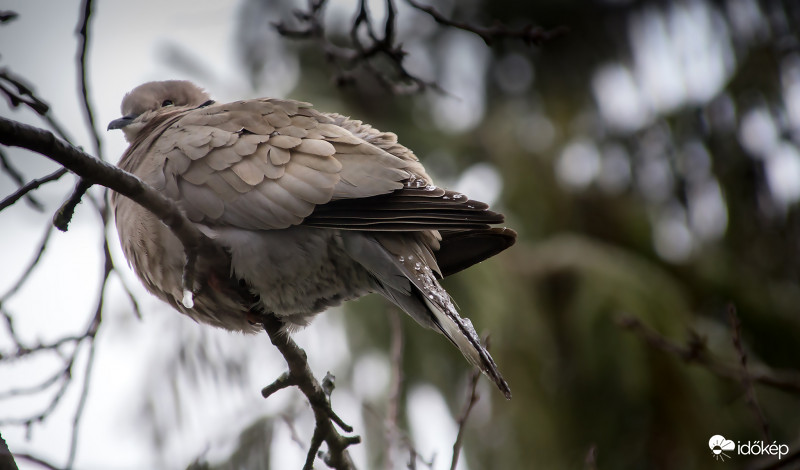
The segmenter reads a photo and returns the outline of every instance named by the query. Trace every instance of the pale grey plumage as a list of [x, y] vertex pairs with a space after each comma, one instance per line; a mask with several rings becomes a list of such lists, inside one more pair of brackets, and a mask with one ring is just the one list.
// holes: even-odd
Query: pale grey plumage
[[489, 224], [502, 222], [502, 216], [487, 210], [487, 205], [435, 187], [414, 153], [397, 143], [397, 137], [341, 115], [317, 112], [306, 102], [264, 98], [216, 105], [207, 94], [189, 82], [169, 81], [147, 83], [128, 93], [121, 104], [124, 117], [109, 124], [110, 129], [121, 128], [131, 145], [118, 164], [177, 202], [188, 218], [223, 248], [217, 253], [201, 253], [197, 267], [194, 307], [184, 307], [181, 277], [185, 258], [178, 239], [150, 213], [126, 198], [112, 194], [118, 232], [127, 259], [150, 291], [193, 319], [235, 331], [256, 331], [247, 314], [252, 310], [274, 313], [289, 327], [306, 325], [315, 314], [334, 304], [378, 291], [425, 326], [441, 331], [509, 396], [508, 387], [468, 321], [459, 316], [437, 279], [487, 258], [514, 244], [514, 231], [489, 228]]

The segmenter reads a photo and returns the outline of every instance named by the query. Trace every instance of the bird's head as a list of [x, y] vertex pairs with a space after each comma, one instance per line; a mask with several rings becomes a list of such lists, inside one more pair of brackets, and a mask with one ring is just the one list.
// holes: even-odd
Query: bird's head
[[123, 130], [127, 141], [132, 142], [145, 125], [157, 116], [185, 109], [195, 108], [211, 101], [209, 95], [198, 86], [188, 81], [171, 80], [150, 82], [140, 85], [125, 95], [122, 101], [121, 107], [122, 117], [111, 122], [108, 126], [108, 130], [117, 129]]

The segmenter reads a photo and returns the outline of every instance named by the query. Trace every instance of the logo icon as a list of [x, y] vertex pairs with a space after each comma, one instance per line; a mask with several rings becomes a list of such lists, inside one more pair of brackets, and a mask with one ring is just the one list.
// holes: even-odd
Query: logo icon
[[709, 440], [709, 447], [711, 450], [715, 459], [723, 461], [727, 458], [731, 457], [724, 452], [726, 451], [731, 451], [735, 450], [735, 443], [731, 440], [727, 440], [721, 435], [713, 435]]

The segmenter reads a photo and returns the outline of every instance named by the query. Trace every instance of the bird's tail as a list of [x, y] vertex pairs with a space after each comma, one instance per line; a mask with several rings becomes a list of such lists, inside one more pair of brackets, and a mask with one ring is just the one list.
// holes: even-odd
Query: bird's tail
[[423, 326], [440, 331], [459, 349], [468, 361], [479, 368], [492, 379], [507, 399], [511, 399], [511, 391], [488, 351], [483, 345], [470, 320], [459, 315], [449, 295], [437, 281], [438, 267], [429, 245], [421, 238], [388, 233], [371, 235], [351, 233], [345, 234], [345, 247], [352, 257], [368, 270], [374, 278], [378, 292], [402, 309]]

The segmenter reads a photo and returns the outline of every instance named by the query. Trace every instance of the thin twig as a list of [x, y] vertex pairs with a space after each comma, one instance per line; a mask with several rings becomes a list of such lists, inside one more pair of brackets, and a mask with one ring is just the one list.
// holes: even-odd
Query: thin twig
[[[14, 321], [12, 315], [4, 310], [2, 305], [0, 305], [0, 317], [2, 317], [6, 325], [6, 328], [14, 344], [18, 349], [21, 344], [21, 339], [17, 335], [14, 326]], [[0, 359], [2, 359], [4, 355], [0, 354]]]
[[388, 470], [393, 468], [392, 450], [395, 442], [398, 429], [398, 419], [402, 389], [404, 379], [403, 372], [404, 333], [400, 316], [395, 308], [390, 308], [388, 314], [390, 324], [391, 338], [390, 348], [392, 371], [385, 423], [386, 448], [385, 467]]
[[6, 10], [2, 10], [1, 12], [0, 10], [0, 23], [7, 23], [17, 18], [18, 14], [15, 12]]
[[143, 317], [138, 303], [133, 293], [128, 285], [126, 280], [117, 272], [120, 283], [131, 304], [134, 314], [140, 321]]
[[758, 402], [751, 378], [747, 366], [747, 356], [742, 345], [741, 332], [741, 323], [736, 312], [735, 306], [730, 305], [728, 310], [731, 327], [733, 345], [739, 357], [741, 381], [742, 386], [745, 392], [746, 402], [756, 418], [759, 424], [762, 434], [763, 440], [769, 441], [769, 426], [764, 414]]
[[90, 339], [89, 352], [84, 373], [84, 379], [82, 384], [79, 402], [73, 418], [72, 430], [72, 434], [67, 462], [65, 469], [71, 469], [74, 463], [77, 449], [80, 425], [88, 396], [94, 362], [96, 345], [95, 339], [102, 320], [103, 309], [105, 302], [105, 290], [110, 274], [114, 269], [108, 242], [107, 237], [104, 241], [104, 273], [99, 290], [98, 299], [95, 308], [95, 313], [93, 319], [86, 332], [86, 336]]
[[596, 444], [592, 444], [589, 448], [585, 457], [584, 462], [584, 470], [597, 470], [597, 448]]
[[17, 280], [0, 298], [0, 306], [7, 302], [24, 284], [38, 265], [41, 260], [53, 231], [53, 228], [51, 224], [47, 224], [46, 230], [33, 259], [25, 269], [22, 274]]
[[34, 94], [31, 87], [20, 78], [12, 74], [6, 67], [0, 70], [0, 90], [5, 96], [10, 106], [15, 108], [21, 105], [25, 105], [38, 114], [43, 115], [47, 113], [50, 109], [48, 105]]
[[83, 110], [94, 145], [94, 153], [97, 158], [103, 160], [102, 144], [96, 127], [88, 91], [87, 63], [89, 36], [89, 29], [93, 5], [91, 0], [83, 0], [80, 26], [78, 29], [79, 39], [78, 62], [79, 82], [81, 85], [81, 91]]
[[14, 204], [21, 198], [27, 195], [28, 193], [49, 182], [57, 180], [69, 171], [65, 168], [60, 168], [52, 173], [41, 178], [35, 179], [30, 181], [21, 187], [16, 191], [2, 200], [0, 203], [0, 211], [1, 211]]
[[[623, 316], [617, 321], [620, 326], [635, 333], [649, 345], [679, 358], [685, 362], [697, 364], [704, 367], [710, 372], [722, 378], [737, 381], [741, 381], [741, 374], [739, 368], [723, 362], [711, 355], [707, 349], [703, 339], [693, 333], [685, 347], [669, 340], [650, 328], [641, 323], [636, 317]], [[749, 375], [751, 381], [795, 394], [800, 394], [800, 376], [790, 371], [778, 371], [761, 366], [764, 371], [752, 371]]]
[[[416, 469], [416, 464], [419, 460], [426, 468], [433, 468], [436, 457], [435, 451], [428, 460], [424, 459], [415, 448], [411, 439], [407, 432], [397, 425], [393, 430], [396, 435], [401, 446], [409, 451], [409, 460], [407, 469]], [[362, 407], [366, 412], [366, 416], [372, 418], [380, 426], [386, 427], [386, 418], [368, 404], [363, 404]], [[388, 428], [383, 431], [388, 434]]]
[[512, 29], [499, 22], [490, 27], [483, 27], [470, 24], [449, 19], [439, 12], [434, 7], [423, 5], [414, 0], [406, 0], [409, 5], [418, 10], [427, 14], [438, 23], [444, 26], [458, 29], [472, 33], [478, 36], [489, 46], [499, 39], [513, 39], [520, 40], [528, 45], [540, 45], [566, 33], [570, 30], [563, 26], [558, 27], [552, 30], [548, 30], [529, 24], [519, 29]]
[[[12, 180], [20, 187], [25, 186], [26, 180], [23, 176], [20, 171], [15, 168], [7, 158], [5, 153], [0, 148], [0, 164]], [[25, 197], [28, 202], [35, 209], [40, 212], [43, 212], [44, 207], [39, 201], [30, 194], [26, 194]]]
[[292, 441], [296, 443], [300, 448], [300, 449], [305, 450], [305, 445], [299, 436], [293, 422], [292, 417], [286, 414], [281, 415], [281, 417], [284, 422], [287, 426], [289, 430]]
[[[466, 429], [466, 423], [474, 406], [480, 398], [477, 392], [477, 385], [482, 372], [478, 369], [474, 368], [470, 375], [468, 399], [457, 421], [458, 427], [458, 431], [456, 439], [453, 445], [453, 452], [450, 470], [455, 470], [459, 459], [460, 452], [462, 447], [464, 434]], [[487, 335], [484, 340], [485, 347], [488, 350], [490, 346], [490, 339]]]
[[[11, 106], [16, 108], [20, 105], [25, 105], [44, 119], [57, 135], [67, 142], [72, 142], [60, 124], [51, 116], [49, 105], [35, 94], [32, 89], [22, 78], [14, 75], [6, 66], [0, 70], [0, 90], [5, 96]], [[5, 82], [16, 90], [16, 92], [2, 83]]]
[[[47, 418], [55, 409], [63, 397], [67, 389], [69, 384], [78, 346], [76, 344], [76, 348], [71, 357], [68, 359], [64, 368], [59, 370], [54, 376], [37, 386], [29, 388], [27, 394], [44, 390], [61, 379], [58, 390], [44, 409], [37, 413], [21, 418], [7, 418], [0, 421], [0, 426], [13, 425], [19, 425], [27, 427], [36, 422], [41, 422]], [[6, 397], [20, 394], [18, 389], [5, 394]]]
[[[72, 366], [68, 363], [67, 367], [60, 369], [48, 378], [38, 384], [9, 389], [8, 390], [0, 391], [0, 400], [22, 395], [32, 395], [38, 393], [47, 389], [69, 373], [68, 367]], [[25, 423], [31, 420], [26, 419], [19, 422]]]
[[89, 352], [84, 373], [84, 379], [81, 388], [79, 403], [73, 418], [72, 429], [72, 436], [70, 441], [70, 445], [67, 463], [65, 469], [72, 469], [76, 455], [80, 429], [80, 424], [88, 397], [89, 387], [91, 380], [97, 341], [90, 341]]
[[25, 460], [36, 464], [50, 470], [62, 470], [62, 469], [43, 459], [27, 453], [13, 453], [15, 458]]

